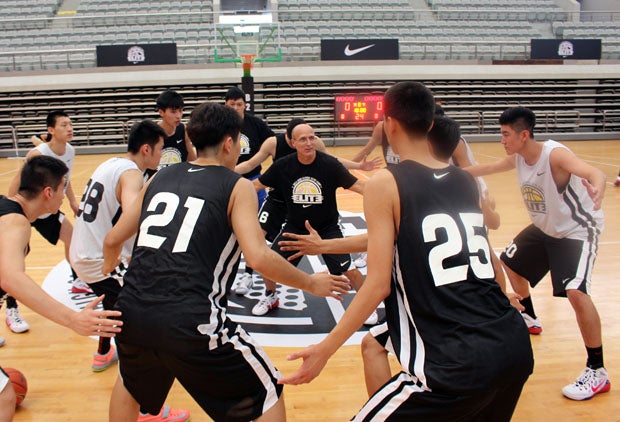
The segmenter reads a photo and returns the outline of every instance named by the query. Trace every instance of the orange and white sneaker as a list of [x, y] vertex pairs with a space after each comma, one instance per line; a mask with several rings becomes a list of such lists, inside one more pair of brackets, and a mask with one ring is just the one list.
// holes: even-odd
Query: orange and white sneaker
[[190, 414], [188, 410], [182, 409], [173, 408], [165, 404], [158, 415], [154, 415], [148, 414], [144, 415], [140, 413], [137, 420], [139, 422], [185, 422], [190, 420]]
[[562, 389], [563, 395], [572, 400], [586, 400], [592, 398], [597, 394], [610, 391], [611, 385], [606, 369], [604, 368], [593, 369], [586, 367], [582, 372], [578, 379], [573, 383], [566, 386]]
[[522, 312], [521, 314], [528, 328], [530, 334], [537, 335], [541, 334], [542, 332], [542, 326], [539, 319], [538, 318], [534, 318], [527, 314]]
[[115, 347], [110, 345], [110, 350], [105, 354], [100, 354], [96, 352], [93, 357], [92, 368], [93, 372], [101, 372], [103, 371], [118, 361], [118, 355]]

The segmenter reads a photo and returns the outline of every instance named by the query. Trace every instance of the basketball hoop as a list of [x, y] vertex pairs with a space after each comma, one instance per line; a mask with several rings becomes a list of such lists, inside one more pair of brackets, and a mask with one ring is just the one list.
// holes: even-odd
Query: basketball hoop
[[250, 77], [251, 75], [251, 69], [253, 68], [253, 64], [256, 57], [256, 54], [241, 54], [240, 56], [242, 60], [243, 77]]

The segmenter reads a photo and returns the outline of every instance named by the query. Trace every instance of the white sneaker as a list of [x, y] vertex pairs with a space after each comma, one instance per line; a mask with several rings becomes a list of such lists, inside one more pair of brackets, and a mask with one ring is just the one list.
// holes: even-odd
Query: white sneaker
[[542, 326], [540, 321], [538, 318], [534, 318], [529, 315], [526, 313], [522, 312], [521, 315], [526, 324], [528, 328], [529, 333], [535, 335], [541, 334], [542, 330]]
[[28, 323], [23, 319], [19, 313], [18, 308], [6, 308], [6, 317], [5, 321], [8, 327], [15, 333], [23, 333], [28, 331], [30, 327]]
[[5, 344], [5, 338], [0, 337], [0, 347], [3, 347]]
[[563, 395], [572, 400], [586, 400], [591, 398], [600, 393], [608, 392], [611, 387], [607, 372], [605, 368], [593, 369], [587, 367], [582, 372], [578, 379], [573, 383], [566, 386], [562, 389]]
[[93, 292], [90, 286], [80, 278], [76, 278], [72, 281], [72, 286], [71, 291], [72, 293], [81, 294], [79, 293], [86, 294], [93, 294]]
[[354, 264], [356, 268], [363, 268], [367, 266], [367, 253], [362, 253], [356, 260], [355, 258]]
[[276, 292], [269, 295], [264, 297], [253, 307], [252, 312], [253, 315], [260, 316], [267, 314], [271, 310], [279, 307], [279, 300]]
[[256, 280], [254, 274], [250, 274], [246, 272], [240, 276], [236, 285], [234, 288], [234, 292], [238, 295], [244, 295], [250, 292], [254, 283]]
[[378, 322], [378, 314], [376, 310], [374, 310], [366, 320], [364, 323], [364, 325], [376, 325]]

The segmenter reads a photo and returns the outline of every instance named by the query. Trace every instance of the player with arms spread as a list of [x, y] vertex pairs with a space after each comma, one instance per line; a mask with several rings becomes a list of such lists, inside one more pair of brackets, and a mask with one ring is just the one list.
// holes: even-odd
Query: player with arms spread
[[470, 420], [509, 421], [524, 385], [534, 366], [529, 335], [520, 315], [512, 306], [495, 281], [476, 183], [467, 173], [432, 157], [426, 137], [433, 121], [434, 97], [424, 85], [414, 82], [401, 82], [386, 91], [384, 127], [390, 143], [400, 158], [400, 165], [381, 170], [366, 184], [364, 207], [368, 228], [368, 274], [364, 284], [335, 328], [321, 343], [291, 355], [289, 359], [303, 358], [304, 362], [298, 371], [280, 382], [295, 384], [308, 382], [318, 375], [331, 355], [361, 326], [365, 318], [384, 300], [390, 339], [403, 370], [372, 396], [353, 420]]

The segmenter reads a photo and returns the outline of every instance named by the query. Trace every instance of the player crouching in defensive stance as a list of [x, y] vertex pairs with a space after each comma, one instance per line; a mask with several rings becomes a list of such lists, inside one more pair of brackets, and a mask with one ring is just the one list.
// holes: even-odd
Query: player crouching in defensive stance
[[161, 169], [143, 189], [134, 206], [127, 210], [107, 236], [104, 245], [104, 271], [110, 271], [115, 267], [122, 243], [138, 230], [137, 240], [115, 309], [128, 311], [123, 316], [125, 335], [117, 340], [120, 375], [113, 390], [110, 407], [110, 422], [135, 420], [139, 406], [156, 413], [161, 407], [176, 377], [203, 409], [215, 420], [241, 421], [256, 420], [285, 420], [282, 386], [276, 383], [281, 376], [262, 349], [244, 330], [227, 316], [227, 296], [235, 277], [242, 252], [250, 265], [268, 277], [321, 296], [338, 298], [350, 288], [345, 278], [322, 273], [309, 275], [291, 265], [267, 246], [256, 216], [257, 198], [252, 182], [233, 172], [240, 152], [240, 133], [243, 122], [234, 110], [214, 103], [204, 103], [192, 111], [187, 128], [188, 133], [197, 150], [198, 160]]
[[384, 300], [388, 333], [402, 370], [374, 394], [355, 417], [355, 421], [382, 420], [472, 420], [505, 421], [510, 420], [524, 384], [533, 368], [533, 357], [528, 331], [518, 311], [514, 309], [494, 279], [494, 273], [475, 180], [466, 173], [432, 157], [426, 136], [433, 122], [434, 97], [424, 85], [414, 82], [401, 82], [386, 91], [384, 125], [389, 142], [401, 160], [399, 165], [380, 171], [367, 182], [364, 197], [364, 208], [368, 229], [368, 273], [362, 289], [358, 292], [339, 323], [321, 343], [291, 355], [289, 359], [303, 358], [304, 362], [296, 373], [279, 381], [286, 384], [307, 383], [318, 375], [331, 355], [361, 326], [365, 318]]

